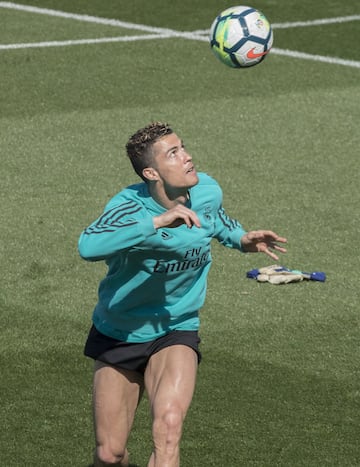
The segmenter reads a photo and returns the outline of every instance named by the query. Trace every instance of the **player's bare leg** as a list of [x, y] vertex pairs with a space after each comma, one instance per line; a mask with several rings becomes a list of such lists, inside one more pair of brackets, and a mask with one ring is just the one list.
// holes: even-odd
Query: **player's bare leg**
[[129, 456], [126, 447], [128, 438], [133, 422], [136, 410], [143, 391], [143, 378], [139, 373], [125, 370], [119, 370], [96, 360], [94, 374], [94, 391], [93, 398], [96, 444], [96, 450], [94, 458], [94, 467], [103, 467], [107, 466], [118, 467], [128, 467], [129, 463]]
[[145, 385], [148, 393], [153, 419], [153, 434], [154, 450], [147, 467], [180, 467], [180, 445], [183, 423], [194, 393], [198, 363], [198, 358], [195, 351], [184, 345], [174, 345], [163, 349], [152, 356], [145, 373]]

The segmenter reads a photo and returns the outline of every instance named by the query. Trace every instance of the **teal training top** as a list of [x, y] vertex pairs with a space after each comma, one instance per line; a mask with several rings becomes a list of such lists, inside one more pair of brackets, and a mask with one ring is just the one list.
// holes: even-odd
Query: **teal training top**
[[78, 246], [81, 257], [90, 261], [105, 260], [108, 267], [107, 275], [100, 283], [97, 303], [93, 315], [93, 323], [100, 332], [116, 339], [131, 342], [144, 342], [152, 340], [174, 330], [197, 330], [199, 326], [199, 310], [205, 302], [207, 278], [212, 259], [210, 248], [211, 241], [214, 237], [225, 246], [241, 250], [240, 238], [246, 233], [239, 222], [227, 216], [222, 206], [222, 190], [214, 178], [200, 172], [198, 184], [189, 190], [190, 195], [187, 207], [195, 211], [202, 226], [189, 228], [184, 224], [174, 228], [154, 228], [153, 217], [165, 212], [165, 208], [160, 205], [150, 196], [146, 183], [135, 184], [126, 188], [112, 198], [105, 208], [103, 214], [81, 233]]

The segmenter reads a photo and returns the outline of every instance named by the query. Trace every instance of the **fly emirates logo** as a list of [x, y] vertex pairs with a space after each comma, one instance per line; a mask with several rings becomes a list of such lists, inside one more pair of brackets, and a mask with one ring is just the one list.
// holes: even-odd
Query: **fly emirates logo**
[[163, 260], [156, 261], [154, 268], [154, 273], [176, 273], [193, 269], [197, 269], [209, 262], [210, 258], [210, 248], [197, 247], [199, 248], [193, 248], [186, 251], [181, 261], [172, 261], [168, 262]]

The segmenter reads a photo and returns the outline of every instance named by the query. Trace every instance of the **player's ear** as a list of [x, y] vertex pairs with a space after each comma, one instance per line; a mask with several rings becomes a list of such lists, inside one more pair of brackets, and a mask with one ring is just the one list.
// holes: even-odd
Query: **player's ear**
[[145, 178], [150, 181], [155, 181], [159, 179], [159, 177], [158, 173], [155, 169], [151, 167], [148, 167], [143, 169], [142, 173]]

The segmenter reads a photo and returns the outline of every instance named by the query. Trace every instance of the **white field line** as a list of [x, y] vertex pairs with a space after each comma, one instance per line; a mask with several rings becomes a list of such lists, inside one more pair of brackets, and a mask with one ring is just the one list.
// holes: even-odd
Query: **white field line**
[[[0, 8], [4, 8], [57, 17], [105, 25], [155, 33], [179, 33], [179, 31], [175, 31], [170, 29], [154, 27], [112, 19], [104, 18], [81, 14], [68, 13], [62, 11], [25, 5], [9, 2], [0, 2]], [[354, 15], [350, 16], [329, 18], [297, 22], [277, 23], [273, 23], [272, 26], [275, 29], [279, 29], [299, 27], [313, 26], [347, 22], [360, 20], [360, 15]], [[209, 30], [201, 30], [193, 32], [197, 35], [208, 34]]]
[[272, 26], [275, 29], [284, 29], [289, 28], [304, 27], [324, 25], [342, 23], [346, 22], [359, 21], [360, 19], [360, 15], [351, 15], [353, 16], [337, 17], [320, 19], [314, 20], [294, 22], [282, 23], [273, 23]]
[[[179, 37], [192, 40], [208, 41], [208, 36], [209, 30], [199, 30], [191, 32], [179, 31], [165, 28], [161, 28], [109, 19], [80, 14], [74, 14], [61, 11], [18, 4], [10, 2], [0, 2], [0, 8], [11, 9], [32, 13], [58, 17], [85, 22], [142, 31], [152, 33], [140, 35], [111, 37], [104, 38], [58, 41], [49, 41], [33, 43], [0, 44], [0, 50], [5, 50], [31, 48], [71, 46], [76, 45], [93, 44], [117, 42], [125, 42], [141, 40], [163, 39]], [[271, 53], [290, 57], [346, 66], [360, 68], [360, 61], [346, 60], [340, 58], [309, 54], [295, 51], [273, 48]], [[353, 15], [351, 16], [328, 18], [308, 21], [281, 23], [272, 23], [273, 29], [280, 29], [323, 25], [360, 20], [360, 15]]]
[[69, 40], [57, 41], [26, 43], [4, 44], [0, 44], [0, 50], [22, 49], [31, 48], [63, 47], [67, 46], [95, 44], [117, 42], [128, 42], [142, 40], [159, 39], [163, 39], [173, 37], [168, 34], [147, 34], [145, 35], [124, 36], [87, 39]]
[[155, 33], [173, 32], [171, 30], [163, 28], [159, 28], [116, 20], [97, 17], [81, 14], [76, 14], [50, 9], [18, 4], [10, 2], [0, 2], [0, 8], [12, 9], [32, 13], [74, 20], [117, 27]]
[[[272, 29], [287, 29], [301, 27], [307, 27], [324, 25], [344, 23], [347, 22], [360, 21], [360, 15], [351, 15], [353, 16], [336, 17], [330, 18], [326, 18], [314, 20], [293, 22], [279, 23], [271, 23]], [[195, 31], [196, 34], [208, 34], [210, 29], [205, 29], [203, 30]]]
[[271, 54], [286, 56], [293, 58], [297, 58], [307, 60], [309, 60], [331, 64], [346, 66], [356, 68], [360, 68], [360, 61], [348, 60], [342, 59], [337, 57], [333, 57], [310, 54], [291, 50], [284, 49], [272, 48], [271, 50]]

